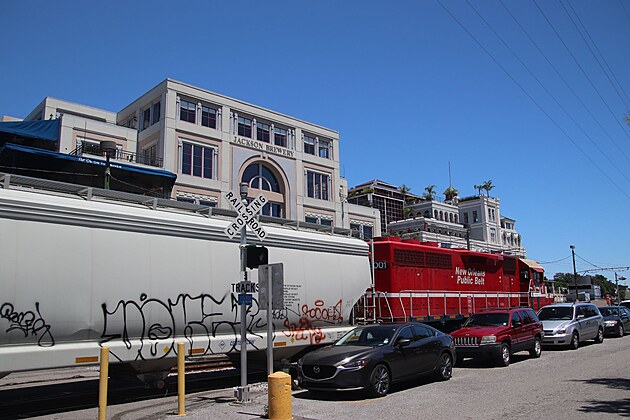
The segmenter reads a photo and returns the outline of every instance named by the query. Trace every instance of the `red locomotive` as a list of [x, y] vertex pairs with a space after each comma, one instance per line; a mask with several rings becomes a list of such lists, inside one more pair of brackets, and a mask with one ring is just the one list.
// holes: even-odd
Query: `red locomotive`
[[359, 320], [388, 322], [403, 321], [414, 319], [425, 322], [437, 322], [460, 321], [481, 309], [526, 306], [537, 309], [554, 301], [552, 294], [547, 293], [543, 268], [534, 261], [507, 255], [475, 252], [463, 249], [439, 248], [437, 244], [403, 239], [396, 237], [374, 238], [373, 248], [374, 272], [374, 286], [357, 306], [355, 314]]

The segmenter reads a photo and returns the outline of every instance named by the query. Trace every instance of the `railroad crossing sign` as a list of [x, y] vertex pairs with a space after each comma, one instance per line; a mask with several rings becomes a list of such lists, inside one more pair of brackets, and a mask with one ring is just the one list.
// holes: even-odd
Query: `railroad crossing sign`
[[258, 238], [259, 240], [263, 240], [266, 237], [267, 233], [256, 218], [256, 216], [262, 208], [269, 200], [261, 194], [256, 198], [247, 206], [242, 203], [239, 196], [230, 191], [224, 194], [225, 199], [228, 201], [237, 212], [238, 216], [228, 225], [224, 231], [227, 236], [231, 239], [238, 234], [243, 227], [248, 226]]

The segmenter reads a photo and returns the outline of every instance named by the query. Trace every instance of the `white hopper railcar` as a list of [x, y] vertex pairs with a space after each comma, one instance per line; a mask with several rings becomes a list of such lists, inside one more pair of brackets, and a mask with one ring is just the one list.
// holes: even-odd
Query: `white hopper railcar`
[[[234, 286], [239, 280], [239, 243], [223, 234], [231, 218], [191, 212], [205, 207], [175, 203], [170, 201], [48, 182], [57, 192], [23, 186], [41, 183], [28, 178], [0, 174], [0, 354], [0, 378], [11, 372], [94, 364], [98, 363], [99, 350], [103, 345], [110, 348], [110, 362], [123, 364], [146, 378], [171, 368], [176, 362], [177, 342], [184, 342], [187, 355], [196, 356], [237, 352], [240, 348], [240, 313]], [[345, 236], [265, 223], [267, 234], [264, 244], [269, 249], [269, 263], [283, 262], [285, 308], [273, 312], [275, 359], [288, 358], [309, 346], [332, 342], [348, 330], [352, 307], [370, 284], [368, 247], [363, 241]], [[248, 350], [256, 352], [266, 349], [266, 312], [259, 308], [255, 295], [247, 314]], [[257, 270], [248, 270], [250, 280], [257, 282]], [[250, 233], [247, 243], [259, 243]], [[12, 186], [19, 177], [22, 186]]]

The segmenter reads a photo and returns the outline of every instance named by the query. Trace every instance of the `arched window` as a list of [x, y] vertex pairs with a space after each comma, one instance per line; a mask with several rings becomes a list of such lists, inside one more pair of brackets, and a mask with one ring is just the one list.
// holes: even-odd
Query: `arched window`
[[434, 218], [437, 219], [438, 219], [438, 211], [436, 210], [434, 210]]
[[253, 163], [248, 166], [243, 173], [241, 182], [246, 182], [250, 188], [250, 192], [248, 198], [252, 199], [258, 196], [261, 192], [255, 190], [261, 190], [265, 192], [265, 196], [269, 201], [263, 208], [260, 214], [278, 217], [285, 217], [284, 192], [284, 186], [278, 180], [278, 178], [273, 171], [263, 164], [259, 163]]
[[424, 217], [426, 218], [430, 218], [430, 212], [427, 210], [425, 210], [424, 213]]

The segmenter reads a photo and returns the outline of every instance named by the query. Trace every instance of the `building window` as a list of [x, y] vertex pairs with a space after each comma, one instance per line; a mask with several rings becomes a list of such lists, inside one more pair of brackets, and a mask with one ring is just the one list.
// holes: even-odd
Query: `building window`
[[479, 221], [478, 217], [478, 213], [477, 211], [473, 211], [472, 213], [473, 223], [477, 223]]
[[315, 145], [316, 139], [313, 137], [305, 135], [304, 138], [304, 153], [315, 155]]
[[151, 108], [149, 107], [143, 111], [142, 128], [142, 130], [144, 130], [148, 128], [151, 124], [150, 125], [150, 120]]
[[[261, 209], [261, 214], [276, 217], [285, 217], [284, 206], [284, 197], [283, 193], [284, 189], [277, 176], [266, 166], [260, 163], [253, 163], [248, 166], [243, 173], [241, 182], [246, 182], [251, 190], [261, 190], [266, 192], [265, 196], [270, 201]], [[249, 193], [255, 196], [261, 191]]]
[[469, 216], [467, 212], [464, 212], [464, 224], [468, 224], [469, 222]]
[[352, 236], [362, 239], [367, 240], [371, 239], [373, 236], [373, 227], [368, 225], [364, 225], [357, 223], [351, 223], [350, 228], [352, 231]]
[[138, 163], [140, 163], [153, 166], [157, 166], [157, 143], [154, 143], [154, 144], [146, 148], [142, 149], [141, 162]]
[[490, 228], [490, 242], [496, 243], [496, 229], [494, 228]]
[[283, 147], [287, 147], [287, 130], [282, 128], [275, 127], [274, 130], [274, 141], [275, 145]]
[[242, 117], [238, 117], [238, 135], [241, 136], [251, 138], [252, 136], [252, 120], [247, 118]]
[[318, 143], [318, 151], [319, 157], [320, 157], [328, 159], [330, 158], [329, 148], [330, 150], [330, 142], [326, 140], [322, 140], [320, 139]]
[[152, 111], [152, 116], [151, 123], [152, 125], [156, 123], [160, 120], [161, 116], [161, 107], [160, 102], [156, 102], [158, 103], [153, 104]]
[[196, 104], [185, 100], [180, 100], [180, 120], [185, 121], [192, 123], [196, 123]]
[[323, 226], [327, 226], [331, 227], [333, 224], [333, 220], [330, 218], [318, 215], [314, 215], [313, 214], [309, 215], [305, 215], [305, 221], [309, 223], [318, 224]]
[[217, 113], [216, 109], [211, 108], [206, 106], [202, 106], [202, 115], [201, 124], [204, 126], [212, 128], [216, 128], [216, 121]]
[[270, 143], [270, 126], [267, 124], [259, 122], [257, 122], [257, 127], [256, 131], [257, 137], [256, 139], [259, 141]]
[[307, 185], [307, 196], [313, 198], [324, 200], [329, 200], [329, 185], [330, 179], [329, 175], [319, 173], [310, 171], [307, 171], [307, 175], [306, 179]]
[[197, 177], [212, 179], [213, 177], [213, 170], [215, 163], [215, 148], [184, 142], [182, 144], [182, 174], [185, 174]]

